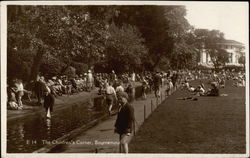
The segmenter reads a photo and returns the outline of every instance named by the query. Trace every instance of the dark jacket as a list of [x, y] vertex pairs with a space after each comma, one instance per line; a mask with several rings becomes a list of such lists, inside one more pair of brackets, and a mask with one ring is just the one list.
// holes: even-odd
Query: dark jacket
[[212, 88], [210, 92], [209, 91], [208, 96], [219, 96], [220, 95], [219, 90], [216, 86], [215, 88]]
[[153, 80], [154, 84], [155, 87], [159, 87], [162, 83], [162, 80], [160, 75], [157, 74], [155, 75]]
[[115, 125], [116, 131], [117, 133], [122, 134], [131, 133], [132, 131], [133, 124], [135, 119], [134, 114], [134, 109], [131, 105], [127, 103], [127, 104], [122, 107], [121, 108], [119, 112], [118, 113]]
[[53, 108], [55, 101], [55, 100], [54, 96], [50, 93], [48, 95], [44, 97], [44, 107], [46, 108], [50, 108], [48, 107]]
[[34, 91], [37, 95], [42, 96], [43, 95], [45, 90], [46, 90], [46, 86], [45, 83], [44, 83], [40, 81], [36, 81], [34, 84], [34, 90], [33, 88]]

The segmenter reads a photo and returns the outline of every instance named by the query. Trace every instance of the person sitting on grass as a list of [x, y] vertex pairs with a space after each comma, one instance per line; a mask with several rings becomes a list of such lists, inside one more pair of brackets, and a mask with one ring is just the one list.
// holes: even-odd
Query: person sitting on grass
[[211, 86], [212, 87], [206, 94], [206, 96], [219, 96], [220, 95], [219, 90], [217, 86], [217, 83], [213, 82], [212, 81]]

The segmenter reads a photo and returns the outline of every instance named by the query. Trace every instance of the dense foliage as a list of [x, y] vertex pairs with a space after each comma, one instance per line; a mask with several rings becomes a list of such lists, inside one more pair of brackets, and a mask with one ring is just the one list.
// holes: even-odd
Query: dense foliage
[[34, 79], [39, 72], [49, 77], [54, 75], [67, 74], [70, 69], [74, 68], [76, 74], [81, 74], [85, 72], [89, 69], [93, 69], [97, 72], [111, 72], [112, 69], [118, 72], [137, 71], [161, 69], [173, 69], [194, 68], [197, 62], [201, 41], [205, 42], [207, 47], [210, 47], [212, 42], [223, 37], [223, 33], [213, 30], [212, 31], [192, 28], [185, 18], [186, 14], [186, 10], [184, 6], [8, 6], [8, 72], [8, 78], [18, 77], [28, 81]]

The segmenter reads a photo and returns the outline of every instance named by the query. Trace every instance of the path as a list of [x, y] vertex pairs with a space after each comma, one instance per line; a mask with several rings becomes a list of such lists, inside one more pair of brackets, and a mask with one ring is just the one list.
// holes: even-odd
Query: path
[[[96, 153], [94, 152], [103, 153], [118, 153], [119, 151], [119, 135], [114, 133], [114, 125], [116, 118], [116, 116], [112, 116], [111, 118], [97, 125], [83, 133], [79, 136], [72, 140], [75, 144], [65, 145], [62, 146], [58, 149], [51, 152], [75, 153]], [[157, 101], [153, 93], [152, 93], [147, 96], [147, 100], [145, 100], [139, 99], [133, 102], [132, 104], [134, 108], [136, 122], [136, 131], [138, 130], [140, 125], [143, 123], [144, 119], [144, 106], [146, 110], [146, 117], [150, 116], [151, 110], [151, 100], [153, 104], [152, 109], [153, 111], [156, 107]], [[159, 100], [158, 98], [158, 104], [165, 98], [164, 94]]]

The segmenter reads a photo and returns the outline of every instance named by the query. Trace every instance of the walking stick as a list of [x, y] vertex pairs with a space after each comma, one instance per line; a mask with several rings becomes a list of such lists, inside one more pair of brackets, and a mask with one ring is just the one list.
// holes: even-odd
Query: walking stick
[[135, 132], [136, 134], [135, 129], [135, 120], [133, 123], [133, 133], [135, 137]]
[[121, 153], [121, 134], [119, 134], [119, 153]]

